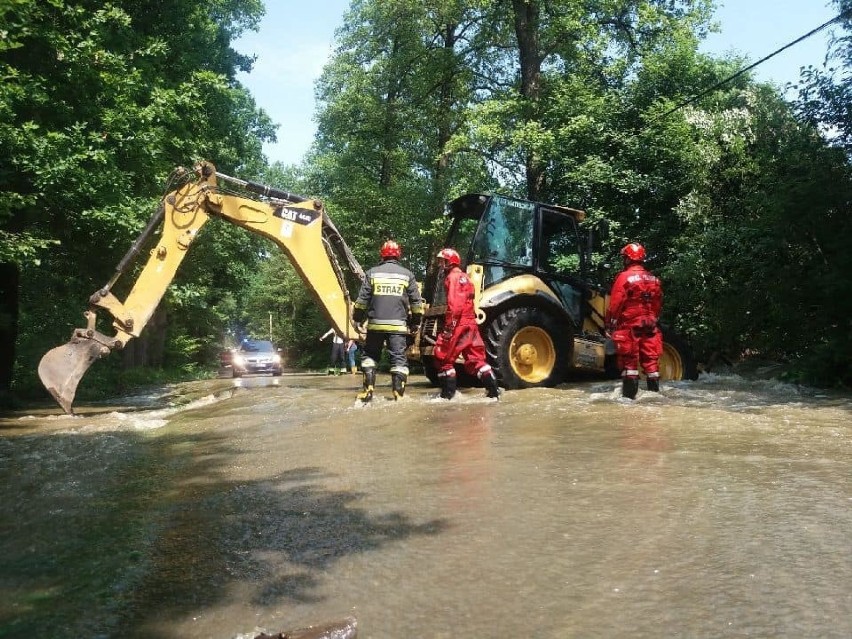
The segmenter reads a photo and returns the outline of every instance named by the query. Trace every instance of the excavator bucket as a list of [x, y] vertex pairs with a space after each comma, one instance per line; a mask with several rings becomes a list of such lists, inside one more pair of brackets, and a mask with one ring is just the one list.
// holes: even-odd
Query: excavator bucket
[[67, 344], [55, 348], [49, 351], [42, 357], [38, 369], [38, 374], [42, 383], [66, 413], [72, 414], [72, 405], [78, 384], [81, 379], [93, 362], [101, 357], [108, 348], [102, 344], [92, 339], [75, 335]]

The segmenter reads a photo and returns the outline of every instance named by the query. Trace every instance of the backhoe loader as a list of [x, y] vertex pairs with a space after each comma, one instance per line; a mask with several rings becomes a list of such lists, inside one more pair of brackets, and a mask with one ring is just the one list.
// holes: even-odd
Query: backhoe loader
[[[592, 281], [590, 258], [594, 237], [580, 229], [586, 213], [578, 209], [489, 194], [467, 194], [448, 203], [446, 213], [453, 219], [444, 245], [458, 250], [475, 289], [474, 303], [488, 358], [502, 387], [510, 389], [557, 385], [582, 370], [609, 377], [619, 376], [614, 351], [605, 330], [604, 319], [609, 297], [605, 289]], [[420, 361], [429, 380], [437, 386], [437, 371], [433, 356], [435, 341], [443, 330], [446, 298], [436, 259], [432, 260], [422, 291], [429, 308], [408, 354], [410, 359]], [[695, 379], [698, 371], [686, 342], [663, 325], [664, 352], [660, 360], [661, 378], [670, 380]]]
[[[191, 170], [179, 169], [174, 172], [159, 206], [146, 227], [117, 266], [110, 282], [90, 296], [86, 327], [75, 329], [69, 342], [46, 353], [39, 362], [38, 373], [42, 383], [66, 413], [70, 413], [79, 381], [95, 360], [123, 347], [133, 338], [138, 336], [149, 321], [199, 231], [211, 217], [219, 218], [268, 238], [284, 250], [298, 273], [315, 296], [328, 321], [337, 333], [348, 338], [358, 338], [358, 332], [351, 320], [351, 303], [346, 278], [364, 281], [364, 271], [332, 222], [320, 201], [218, 173], [212, 164], [203, 161]], [[112, 292], [113, 286], [135, 261], [143, 246], [161, 225], [162, 232], [126, 299], [122, 302]], [[103, 334], [96, 328], [97, 316], [102, 310], [112, 316], [114, 335]], [[220, 180], [241, 191], [229, 191], [220, 186]]]

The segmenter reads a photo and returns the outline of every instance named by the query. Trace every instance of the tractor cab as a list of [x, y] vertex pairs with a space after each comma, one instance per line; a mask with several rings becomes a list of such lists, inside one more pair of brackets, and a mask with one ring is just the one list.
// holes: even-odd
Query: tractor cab
[[[542, 204], [499, 195], [468, 194], [447, 204], [446, 214], [453, 218], [445, 245], [457, 249], [465, 266], [475, 266], [482, 274], [470, 273], [473, 278], [481, 277], [480, 291], [529, 273], [543, 281], [577, 325], [582, 324], [584, 292], [587, 286], [588, 251], [577, 224], [586, 217], [583, 211], [563, 206]], [[434, 305], [444, 305], [444, 292], [434, 260], [424, 288], [425, 301]]]

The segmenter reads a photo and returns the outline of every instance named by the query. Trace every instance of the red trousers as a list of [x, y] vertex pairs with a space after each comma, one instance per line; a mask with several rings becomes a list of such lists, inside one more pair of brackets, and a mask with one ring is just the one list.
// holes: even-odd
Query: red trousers
[[492, 368], [486, 362], [485, 346], [480, 334], [478, 326], [475, 321], [471, 323], [462, 323], [457, 326], [449, 339], [445, 339], [444, 334], [439, 335], [433, 352], [440, 372], [454, 371], [454, 363], [460, 354], [464, 356], [464, 366], [467, 373], [471, 375], [476, 375]]
[[663, 342], [661, 332], [657, 327], [650, 328], [639, 326], [629, 326], [616, 329], [612, 334], [612, 338], [615, 344], [620, 368], [624, 377], [631, 378], [638, 378], [640, 364], [647, 377], [659, 377], [659, 365], [658, 361], [663, 352]]

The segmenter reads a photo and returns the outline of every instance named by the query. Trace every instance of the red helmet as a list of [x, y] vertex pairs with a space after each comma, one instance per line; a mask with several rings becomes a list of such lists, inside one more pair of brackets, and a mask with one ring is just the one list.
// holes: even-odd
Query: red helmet
[[641, 244], [633, 242], [626, 245], [621, 249], [620, 253], [627, 261], [634, 262], [640, 262], [644, 261], [646, 254], [645, 248]]
[[437, 255], [437, 257], [448, 261], [451, 265], [459, 266], [461, 261], [459, 255], [457, 251], [451, 248], [443, 248]]
[[388, 259], [399, 259], [401, 256], [401, 247], [395, 240], [387, 240], [382, 246], [380, 250], [380, 255], [383, 260]]

